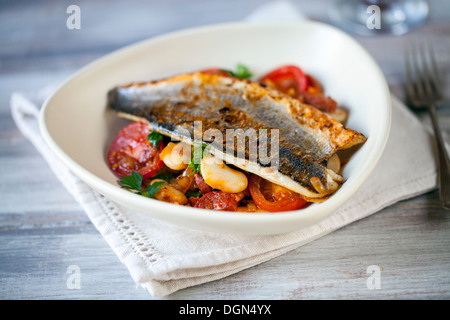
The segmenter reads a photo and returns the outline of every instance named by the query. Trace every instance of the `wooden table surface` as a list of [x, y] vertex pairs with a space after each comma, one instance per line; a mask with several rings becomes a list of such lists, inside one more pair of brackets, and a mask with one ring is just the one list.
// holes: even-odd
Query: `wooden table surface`
[[[75, 1], [81, 10], [81, 30], [69, 30], [66, 26], [68, 1], [4, 1], [0, 2], [0, 277], [0, 299], [155, 299], [134, 283], [127, 270], [89, 220], [79, 205], [57, 180], [42, 157], [16, 127], [11, 117], [9, 99], [14, 90], [36, 90], [46, 85], [60, 81], [91, 61], [128, 44], [171, 31], [196, 26], [242, 19], [265, 1], [251, 0], [213, 1], [209, 0], [129, 1]], [[397, 204], [272, 260], [223, 279], [178, 291], [164, 299], [431, 299], [450, 299], [450, 212], [439, 207], [438, 193], [434, 191]], [[402, 56], [403, 38], [418, 35], [433, 38], [440, 62], [450, 58], [450, 7], [448, 1], [432, 0], [430, 18], [424, 27], [405, 36], [355, 37], [374, 56], [384, 72], [393, 93], [403, 99], [404, 74]], [[313, 20], [327, 21], [327, 1], [294, 1], [294, 5]], [[81, 268], [81, 289], [72, 290], [67, 287], [67, 267], [75, 264]], [[438, 113], [445, 139], [450, 142], [450, 108], [441, 108]], [[380, 269], [380, 289], [370, 289], [367, 285], [368, 269], [373, 264]], [[417, 114], [428, 125], [428, 115]]]

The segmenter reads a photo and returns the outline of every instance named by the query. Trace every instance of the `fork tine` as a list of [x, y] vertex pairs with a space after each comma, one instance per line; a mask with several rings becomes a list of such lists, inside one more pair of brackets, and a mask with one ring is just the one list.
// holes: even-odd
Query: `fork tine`
[[428, 40], [424, 42], [418, 39], [414, 41], [410, 40], [404, 42], [405, 68], [406, 74], [406, 91], [408, 102], [417, 107], [422, 107], [426, 105], [431, 101], [438, 103], [443, 99], [443, 95], [440, 75], [435, 58], [433, 47]]
[[428, 54], [430, 61], [431, 68], [430, 73], [430, 77], [432, 80], [434, 91], [436, 95], [437, 95], [439, 100], [443, 100], [442, 84], [442, 80], [440, 74], [440, 72], [437, 66], [436, 60], [433, 47], [429, 42], [429, 40], [427, 41], [428, 45], [427, 47], [428, 49]]
[[425, 46], [423, 41], [420, 41], [418, 45], [419, 47], [418, 55], [420, 60], [420, 63], [422, 67], [422, 73], [420, 78], [422, 79], [424, 94], [425, 94], [425, 98], [430, 98], [434, 95], [436, 94], [436, 83], [434, 82], [434, 78], [431, 70], [430, 69], [429, 64], [427, 61], [427, 55], [425, 51]]
[[435, 103], [442, 99], [442, 92], [440, 86], [440, 76], [437, 68], [433, 50], [430, 44], [428, 48], [430, 64], [428, 63], [423, 44], [419, 44], [419, 50], [417, 51], [417, 44], [404, 48], [405, 54], [405, 61], [407, 84], [407, 91], [412, 103], [415, 107], [427, 107], [434, 130], [438, 154], [438, 180], [440, 192], [440, 199], [442, 207], [450, 209], [450, 165], [437, 119], [435, 109]]
[[414, 82], [412, 74], [411, 58], [410, 45], [407, 41], [408, 40], [404, 40], [405, 71], [406, 71], [406, 85], [407, 93], [406, 91], [407, 99], [409, 102], [413, 103], [415, 96], [414, 94], [415, 90], [414, 86]]
[[423, 74], [423, 66], [421, 66], [421, 62], [418, 61], [422, 60], [419, 58], [420, 54], [420, 52], [417, 48], [418, 46], [417, 42], [413, 42], [415, 43], [411, 46], [412, 56], [411, 54], [412, 59], [412, 63], [413, 67], [415, 80], [416, 97], [420, 102], [424, 102], [423, 101], [426, 96], [426, 83]]

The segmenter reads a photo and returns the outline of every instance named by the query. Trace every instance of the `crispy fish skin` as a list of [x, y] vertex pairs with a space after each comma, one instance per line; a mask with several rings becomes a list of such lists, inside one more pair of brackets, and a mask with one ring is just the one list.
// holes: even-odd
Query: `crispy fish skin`
[[[267, 163], [259, 159], [250, 160], [248, 146], [244, 151], [245, 162], [235, 162], [236, 158], [242, 157], [235, 145], [232, 154], [213, 148], [212, 153], [246, 171], [253, 173], [301, 194], [310, 199], [323, 199], [336, 191], [343, 180], [341, 176], [326, 168], [326, 162], [335, 152], [366, 142], [364, 135], [348, 128], [321, 111], [264, 85], [248, 80], [197, 72], [178, 75], [173, 77], [156, 81], [133, 83], [113, 88], [108, 94], [108, 107], [122, 117], [149, 123], [154, 130], [177, 139], [192, 142], [194, 135], [194, 121], [202, 121], [202, 137], [207, 129], [216, 128], [225, 138], [227, 129], [259, 130], [279, 129], [278, 161], [276, 170]], [[269, 150], [272, 142], [269, 136], [267, 149]]]

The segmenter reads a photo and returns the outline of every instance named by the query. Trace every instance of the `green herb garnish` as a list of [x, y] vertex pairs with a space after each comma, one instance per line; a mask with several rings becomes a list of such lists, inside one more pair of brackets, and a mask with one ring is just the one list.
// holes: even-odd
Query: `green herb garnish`
[[191, 167], [193, 169], [191, 175], [197, 173], [201, 173], [200, 164], [201, 164], [201, 160], [205, 154], [205, 149], [210, 148], [209, 146], [204, 143], [195, 142], [193, 147], [192, 145], [192, 155], [193, 155], [187, 167]]
[[158, 181], [151, 184], [147, 187], [147, 196], [149, 197], [153, 197], [158, 191], [166, 182], [162, 181]]
[[226, 72], [230, 75], [234, 77], [245, 79], [248, 79], [252, 77], [252, 74], [246, 66], [241, 64], [238, 64], [236, 68], [236, 71], [234, 71], [226, 69], [221, 69], [221, 71], [225, 71]]
[[201, 197], [203, 195], [201, 191], [199, 190], [194, 191], [192, 190], [187, 190], [185, 194], [187, 198], [192, 197]]
[[120, 180], [120, 184], [122, 188], [130, 190], [137, 194], [150, 198], [154, 196], [159, 189], [167, 182], [164, 181], [158, 181], [153, 183], [146, 188], [146, 191], [143, 191], [142, 188], [143, 175], [133, 170], [131, 175], [122, 177]]
[[132, 171], [132, 174], [129, 176], [125, 176], [120, 179], [120, 184], [122, 188], [134, 191], [136, 193], [142, 195], [142, 190], [141, 188], [143, 177], [144, 176], [135, 171]]
[[153, 145], [154, 146], [159, 150], [159, 142], [163, 140], [163, 136], [159, 133], [155, 131], [153, 131], [149, 133], [147, 138]]
[[192, 158], [188, 165], [188, 167], [192, 168], [193, 169], [191, 173], [191, 175], [195, 174], [196, 173], [200, 173], [201, 169], [200, 168], [200, 164], [197, 164], [193, 163]]
[[154, 179], [159, 179], [164, 180], [168, 182], [170, 182], [174, 177], [168, 173], [162, 170], [160, 170], [154, 177]]
[[238, 78], [241, 78], [248, 79], [252, 77], [252, 74], [247, 67], [241, 64], [238, 64], [237, 67], [236, 73], [235, 73]]

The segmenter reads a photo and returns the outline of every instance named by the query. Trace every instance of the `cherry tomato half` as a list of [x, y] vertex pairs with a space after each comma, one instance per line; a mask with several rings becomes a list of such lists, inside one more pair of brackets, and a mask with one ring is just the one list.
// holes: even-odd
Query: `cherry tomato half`
[[146, 124], [142, 122], [133, 122], [122, 129], [116, 137], [111, 145], [107, 155], [108, 165], [115, 174], [120, 177], [131, 175], [132, 171], [136, 171], [143, 175], [143, 179], [149, 178], [156, 174], [159, 170], [163, 168], [164, 164], [160, 157], [160, 153], [164, 147], [163, 142], [160, 140], [158, 148], [152, 145], [147, 138], [151, 128]]
[[298, 99], [302, 102], [313, 106], [325, 112], [334, 112], [337, 107], [337, 103], [332, 99], [324, 95], [320, 83], [313, 77], [304, 73], [301, 69], [294, 65], [285, 65], [271, 71], [261, 78], [259, 81], [293, 97]]
[[274, 87], [278, 90], [282, 92], [290, 95], [296, 98], [301, 92], [305, 92], [309, 88], [309, 83], [307, 75], [298, 67], [294, 65], [284, 65], [273, 70], [262, 77], [261, 77], [259, 81], [270, 86]]
[[307, 203], [301, 195], [281, 186], [277, 185], [256, 175], [251, 175], [249, 183], [249, 190], [254, 202], [260, 209], [271, 212], [277, 212], [295, 210], [302, 208]]

